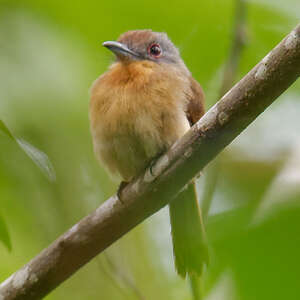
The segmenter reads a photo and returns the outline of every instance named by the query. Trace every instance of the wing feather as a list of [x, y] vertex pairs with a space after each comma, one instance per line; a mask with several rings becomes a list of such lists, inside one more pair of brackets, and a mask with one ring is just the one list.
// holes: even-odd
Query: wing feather
[[202, 88], [198, 82], [192, 77], [190, 77], [190, 93], [187, 94], [188, 101], [186, 114], [191, 126], [197, 122], [202, 116], [203, 115], [205, 110], [204, 107], [204, 101], [205, 97]]

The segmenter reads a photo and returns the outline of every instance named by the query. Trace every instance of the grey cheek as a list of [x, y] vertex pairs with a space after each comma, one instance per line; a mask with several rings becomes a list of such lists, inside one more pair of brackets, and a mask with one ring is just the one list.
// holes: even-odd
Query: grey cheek
[[177, 61], [176, 57], [174, 56], [169, 55], [167, 56], [162, 56], [159, 60], [166, 63], [176, 63]]

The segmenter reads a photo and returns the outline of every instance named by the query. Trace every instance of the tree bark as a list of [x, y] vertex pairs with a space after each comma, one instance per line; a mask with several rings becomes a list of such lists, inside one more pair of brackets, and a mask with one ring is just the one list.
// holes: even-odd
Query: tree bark
[[61, 236], [26, 265], [1, 284], [0, 289], [0, 300], [23, 299], [39, 299], [46, 295], [74, 273], [82, 266], [138, 224], [170, 202], [179, 191], [208, 163], [226, 146], [237, 136], [262, 112], [300, 76], [300, 23], [291, 33], [258, 64], [217, 103], [177, 142], [170, 148], [168, 152], [161, 156], [153, 166], [121, 190], [120, 199], [115, 195], [108, 199], [95, 211], [83, 219]]

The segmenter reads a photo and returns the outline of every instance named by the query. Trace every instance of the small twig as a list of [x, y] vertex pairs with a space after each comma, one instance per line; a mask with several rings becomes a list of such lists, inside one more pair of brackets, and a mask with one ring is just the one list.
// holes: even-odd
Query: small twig
[[218, 180], [219, 164], [219, 160], [217, 157], [215, 160], [211, 162], [209, 166], [206, 167], [205, 173], [203, 189], [203, 192], [201, 198], [201, 203], [202, 215], [204, 224], [207, 224], [206, 223], [211, 205], [216, 188]]
[[220, 97], [224, 95], [232, 86], [234, 83], [236, 76], [241, 56], [241, 55], [246, 43], [246, 0], [236, 0], [236, 7], [234, 24], [233, 29], [233, 34], [232, 40], [233, 40], [226, 65], [225, 66], [223, 78], [220, 90]]
[[[97, 265], [100, 271], [104, 273], [109, 279], [110, 281], [119, 292], [125, 297], [127, 297], [127, 295], [124, 290], [114, 276], [106, 267], [102, 262], [100, 257], [97, 257], [96, 260]], [[103, 256], [105, 253], [105, 252], [101, 255]]]
[[137, 298], [138, 299], [142, 300], [146, 300], [146, 299], [142, 294], [141, 292], [134, 283], [132, 279], [115, 265], [114, 263], [104, 251], [104, 255], [107, 263], [111, 270], [119, 280], [120, 280], [133, 291]]
[[[232, 86], [234, 82], [238, 68], [241, 55], [243, 49], [246, 41], [245, 35], [246, 29], [245, 23], [246, 15], [246, 4], [244, 0], [236, 0], [235, 14], [235, 18], [233, 26], [233, 35], [231, 48], [228, 57], [227, 62], [224, 69], [223, 76], [220, 91], [220, 97], [224, 95]], [[214, 194], [217, 185], [219, 170], [219, 159], [217, 158], [213, 161], [212, 161], [206, 169], [206, 175], [204, 179], [203, 191], [201, 199], [201, 203], [203, 222], [206, 223], [206, 222], [211, 205]], [[198, 279], [190, 275], [190, 283], [192, 290], [194, 300], [201, 300], [202, 296], [200, 287], [201, 281], [197, 280]]]
[[[236, 0], [235, 14], [235, 18], [233, 26], [233, 32], [232, 43], [230, 51], [228, 57], [227, 62], [224, 69], [222, 82], [219, 95], [221, 97], [233, 86], [236, 76], [239, 65], [241, 55], [246, 43], [246, 4], [245, 0]], [[217, 183], [219, 170], [219, 162], [218, 158], [211, 163], [206, 170], [205, 182], [204, 182], [202, 198], [201, 197], [202, 214], [204, 222], [207, 218], [211, 205], [212, 200]]]

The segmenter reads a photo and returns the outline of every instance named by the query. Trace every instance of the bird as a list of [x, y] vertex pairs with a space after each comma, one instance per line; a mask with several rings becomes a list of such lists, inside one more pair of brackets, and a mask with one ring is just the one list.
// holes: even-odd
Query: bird
[[[96, 157], [109, 173], [122, 181], [121, 185], [127, 183], [140, 174], [160, 155], [166, 151], [196, 123], [204, 113], [204, 93], [200, 85], [192, 76], [181, 57], [178, 49], [171, 41], [166, 33], [146, 29], [128, 31], [124, 33], [115, 41], [106, 41], [102, 45], [114, 53], [115, 59], [107, 71], [95, 80], [90, 90], [89, 118], [94, 152]], [[209, 261], [203, 222], [195, 188], [194, 180], [169, 204], [169, 209], [175, 266], [177, 273], [183, 277], [187, 275], [201, 275], [205, 264]]]

